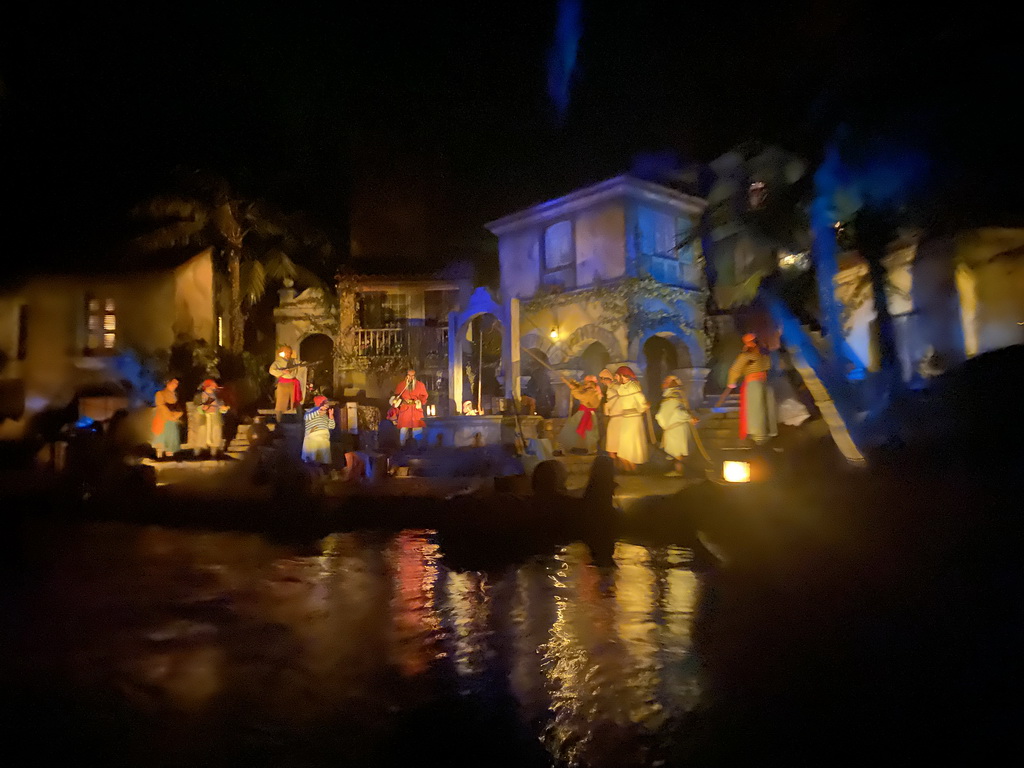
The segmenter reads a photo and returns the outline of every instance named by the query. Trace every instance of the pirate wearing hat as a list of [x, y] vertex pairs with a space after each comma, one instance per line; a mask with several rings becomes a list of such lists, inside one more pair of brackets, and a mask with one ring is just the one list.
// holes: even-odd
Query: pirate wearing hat
[[306, 411], [304, 415], [304, 436], [302, 450], [302, 458], [304, 462], [322, 465], [331, 465], [331, 445], [330, 440], [331, 430], [335, 428], [334, 409], [329, 407], [328, 398], [322, 395], [317, 395], [314, 399], [313, 407]]
[[648, 458], [648, 443], [645, 428], [644, 416], [650, 406], [632, 369], [624, 365], [619, 367], [615, 373], [615, 384], [610, 386], [607, 394], [606, 411], [609, 417], [606, 450], [626, 472], [635, 470], [636, 465], [645, 463]]
[[740, 439], [745, 439], [749, 436], [755, 443], [763, 443], [777, 435], [776, 401], [768, 379], [771, 368], [771, 359], [760, 347], [755, 333], [747, 333], [742, 336], [743, 348], [728, 371], [727, 386], [730, 391], [740, 385], [740, 409], [739, 432]]
[[558, 441], [564, 451], [583, 450], [588, 454], [596, 451], [598, 440], [597, 412], [603, 399], [596, 375], [588, 375], [580, 382], [563, 376], [562, 380], [569, 387], [571, 396], [579, 402], [579, 408], [567, 421], [558, 436]]
[[213, 458], [219, 458], [223, 449], [224, 439], [223, 434], [224, 414], [228, 411], [228, 407], [220, 397], [219, 386], [218, 382], [211, 377], [203, 381], [197, 394], [195, 400], [196, 409], [199, 423], [198, 440], [192, 441], [194, 446], [208, 449]]

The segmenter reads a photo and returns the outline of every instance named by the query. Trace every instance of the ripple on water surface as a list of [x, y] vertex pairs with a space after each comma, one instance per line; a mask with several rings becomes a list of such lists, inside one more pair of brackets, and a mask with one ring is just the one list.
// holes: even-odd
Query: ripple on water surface
[[595, 566], [587, 546], [578, 542], [494, 573], [449, 570], [433, 531], [335, 534], [310, 552], [273, 544], [258, 536], [105, 525], [49, 532], [43, 579], [32, 587], [22, 667], [27, 699], [49, 708], [58, 700], [90, 735], [90, 749], [115, 751], [122, 759], [160, 747], [163, 764], [249, 755], [257, 764], [319, 764], [343, 754], [348, 762], [433, 751], [449, 755], [476, 736], [498, 741], [507, 761], [522, 749], [521, 764], [642, 765], [651, 760], [665, 723], [695, 707], [700, 692], [690, 633], [699, 586], [684, 549], [617, 543], [611, 565]]

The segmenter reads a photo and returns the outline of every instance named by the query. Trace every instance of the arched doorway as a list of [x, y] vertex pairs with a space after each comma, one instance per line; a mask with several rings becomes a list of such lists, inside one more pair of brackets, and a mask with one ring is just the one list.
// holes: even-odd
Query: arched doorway
[[299, 358], [303, 361], [311, 363], [307, 373], [307, 388], [316, 394], [323, 394], [333, 398], [333, 358], [334, 344], [332, 339], [327, 335], [318, 333], [308, 336], [300, 342], [299, 353]]
[[584, 375], [596, 375], [603, 369], [607, 367], [610, 361], [610, 354], [604, 345], [600, 342], [595, 341], [584, 350], [580, 357], [580, 366], [583, 371]]
[[497, 400], [504, 395], [504, 386], [502, 364], [502, 327], [499, 319], [489, 312], [478, 315], [468, 322], [465, 327], [465, 335], [461, 341], [464, 368], [463, 389], [459, 403], [470, 401], [475, 409], [483, 413], [491, 414], [499, 412]]
[[555, 409], [556, 395], [546, 366], [549, 362], [548, 355], [538, 348], [532, 348], [523, 356], [523, 375], [530, 378], [523, 391], [523, 395], [533, 399], [536, 413], [545, 418], [550, 418]]
[[647, 397], [653, 408], [657, 406], [661, 398], [661, 384], [666, 375], [679, 367], [676, 348], [668, 339], [655, 335], [646, 340], [642, 348], [645, 370], [645, 390]]

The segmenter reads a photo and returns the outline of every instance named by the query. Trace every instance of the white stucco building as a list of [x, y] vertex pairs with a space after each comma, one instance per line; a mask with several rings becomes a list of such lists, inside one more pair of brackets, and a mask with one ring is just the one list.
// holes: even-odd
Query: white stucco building
[[[513, 351], [506, 364], [507, 391], [511, 396], [521, 373], [536, 373], [543, 369], [533, 362], [533, 354], [570, 376], [597, 373], [601, 368], [629, 364], [639, 375], [649, 393], [659, 392], [662, 377], [674, 370], [693, 382], [694, 392], [702, 391], [706, 368], [703, 267], [689, 235], [706, 204], [702, 200], [661, 185], [626, 176], [618, 176], [490, 222], [486, 226], [499, 240], [501, 306], [508, 315], [503, 342]], [[558, 396], [557, 415], [568, 415], [568, 390], [551, 374]]]

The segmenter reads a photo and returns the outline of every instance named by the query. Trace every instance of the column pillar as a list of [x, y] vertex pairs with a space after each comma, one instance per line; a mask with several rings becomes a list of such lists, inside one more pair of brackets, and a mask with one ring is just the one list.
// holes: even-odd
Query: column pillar
[[463, 364], [462, 341], [460, 337], [459, 313], [451, 312], [449, 316], [448, 352], [449, 368], [449, 414], [462, 413], [462, 405], [461, 398], [463, 387]]
[[502, 322], [503, 334], [502, 352], [505, 377], [505, 397], [514, 399], [518, 403], [521, 399], [521, 355], [520, 332], [520, 302], [518, 298], [511, 298], [508, 303], [505, 320]]

